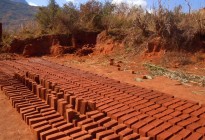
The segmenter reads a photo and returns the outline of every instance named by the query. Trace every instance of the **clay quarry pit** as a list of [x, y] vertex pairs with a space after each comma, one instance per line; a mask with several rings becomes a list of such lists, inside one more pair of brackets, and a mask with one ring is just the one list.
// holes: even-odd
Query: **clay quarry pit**
[[[103, 76], [90, 71], [75, 68], [72, 66], [66, 66], [41, 58], [26, 58], [17, 60], [8, 60], [0, 61], [0, 76], [1, 100], [5, 102], [5, 106], [1, 105], [1, 111], [6, 113], [2, 113], [5, 122], [13, 119], [14, 123], [19, 122], [19, 126], [7, 126], [12, 122], [8, 123], [1, 121], [2, 126], [0, 130], [6, 130], [0, 133], [0, 140], [33, 140], [108, 140], [174, 140], [200, 140], [205, 139], [205, 106], [203, 98], [200, 103], [191, 99], [181, 97], [177, 97], [166, 93], [153, 90]], [[20, 129], [18, 134], [14, 134], [16, 130], [13, 127]], [[13, 118], [8, 113], [14, 112]], [[7, 105], [12, 106], [9, 111]]]

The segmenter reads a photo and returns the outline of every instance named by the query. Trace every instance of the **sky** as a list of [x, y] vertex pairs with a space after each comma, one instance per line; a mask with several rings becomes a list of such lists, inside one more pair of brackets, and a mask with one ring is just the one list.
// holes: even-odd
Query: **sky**
[[[140, 5], [145, 8], [148, 9], [150, 9], [154, 6], [152, 5], [157, 5], [158, 0], [112, 0], [113, 3], [117, 3], [123, 2], [127, 3], [131, 5], [135, 4], [136, 5]], [[172, 8], [179, 5], [182, 5], [183, 9], [183, 11], [187, 12], [189, 8], [185, 0], [162, 0], [162, 4], [168, 8], [170, 9], [174, 9]], [[193, 10], [197, 10], [201, 8], [205, 7], [205, 0], [187, 0], [190, 2], [192, 9]], [[46, 6], [48, 4], [48, 0], [26, 0], [30, 5], [37, 6]], [[84, 3], [89, 0], [56, 0], [57, 3], [61, 6], [67, 2], [71, 1], [77, 3]], [[106, 0], [100, 0], [99, 1], [103, 2]]]

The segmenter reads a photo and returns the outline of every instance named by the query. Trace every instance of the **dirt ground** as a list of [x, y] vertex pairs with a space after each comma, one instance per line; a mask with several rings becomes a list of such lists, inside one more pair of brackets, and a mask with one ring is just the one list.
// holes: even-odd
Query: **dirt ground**
[[[111, 57], [97, 57], [95, 56], [79, 57], [71, 55], [66, 55], [66, 56], [55, 58], [57, 57], [42, 57], [45, 59], [67, 66], [72, 66], [72, 67], [92, 72], [97, 74], [106, 76], [113, 79], [139, 86], [163, 92], [169, 94], [170, 94], [183, 99], [195, 101], [200, 103], [201, 104], [205, 104], [205, 88], [196, 85], [188, 84], [183, 84], [178, 81], [167, 78], [163, 76], [158, 76], [152, 77], [154, 78], [150, 80], [146, 80], [138, 81], [139, 77], [140, 79], [145, 75], [149, 75], [149, 73], [142, 65], [143, 62], [139, 61], [129, 61], [125, 58], [121, 57], [115, 58], [117, 63], [116, 62], [115, 66], [110, 66], [109, 62], [110, 58]], [[120, 71], [118, 70], [119, 66], [120, 64]], [[136, 74], [132, 74], [132, 71], [136, 72], [134, 73]]]
[[1, 91], [0, 94], [0, 140], [35, 140], [33, 133], [31, 131], [24, 121], [21, 118], [18, 112], [13, 108], [12, 107], [9, 101], [6, 97]]

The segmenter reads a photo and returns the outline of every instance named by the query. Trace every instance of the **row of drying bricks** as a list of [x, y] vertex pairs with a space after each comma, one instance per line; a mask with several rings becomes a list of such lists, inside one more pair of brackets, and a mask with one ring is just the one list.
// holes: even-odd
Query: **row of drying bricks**
[[[174, 124], [179, 123], [180, 126], [180, 124], [184, 127], [190, 129], [193, 131], [196, 131], [202, 134], [203, 135], [201, 135], [197, 133], [194, 134], [199, 135], [199, 137], [203, 137], [201, 136], [204, 135], [204, 127], [201, 127], [204, 125], [202, 121], [202, 124], [200, 119], [200, 122], [198, 118], [189, 118], [188, 114], [184, 115], [184, 114], [179, 117], [177, 117], [176, 119], [175, 115], [178, 116], [180, 115], [180, 112], [174, 113], [172, 112], [174, 111], [167, 111], [166, 113], [164, 112], [162, 114], [158, 114], [156, 115], [160, 117], [156, 117], [159, 118], [163, 120], [165, 119], [166, 121], [171, 119], [171, 123], [173, 121]], [[194, 106], [194, 104], [187, 104], [189, 105], [185, 105], [182, 107], [179, 108], [186, 109], [190, 113], [192, 112], [192, 114], [196, 114], [197, 117], [198, 115], [199, 114], [203, 114], [201, 115], [203, 118], [204, 109], [199, 107], [200, 106]], [[170, 105], [174, 104], [179, 101], [177, 98], [176, 100], [169, 102], [167, 106]], [[183, 132], [184, 138], [190, 135], [191, 133], [191, 131], [186, 131], [186, 135], [185, 136]], [[184, 104], [179, 103], [178, 105], [173, 105], [176, 106], [180, 106]], [[159, 108], [157, 113], [162, 112], [161, 108], [160, 110]], [[118, 112], [121, 114], [127, 114], [126, 112], [122, 113], [123, 112]], [[145, 107], [149, 106], [149, 102], [148, 105], [142, 105]], [[136, 119], [131, 123], [136, 122], [137, 122], [137, 119]], [[109, 107], [115, 105], [111, 103]], [[128, 124], [128, 126], [131, 126], [131, 124]], [[145, 109], [151, 109], [149, 108], [151, 107], [147, 108]], [[180, 122], [183, 120], [184, 120], [184, 122]], [[182, 132], [178, 134], [181, 135]], [[142, 134], [145, 135], [146, 135], [146, 133]], [[142, 104], [145, 102], [141, 102]], [[156, 113], [155, 109], [154, 107], [154, 110]], [[193, 113], [193, 111], [194, 111], [196, 112]], [[170, 99], [173, 100], [173, 98]], [[189, 108], [192, 107], [192, 109]], [[143, 123], [146, 124], [146, 122]], [[106, 104], [105, 101], [104, 103]], [[119, 110], [122, 111], [124, 110]], [[170, 116], [165, 116], [168, 115]], [[196, 129], [199, 128], [198, 130]], [[115, 109], [114, 107], [113, 109]], [[142, 109], [144, 109], [143, 107]], [[163, 112], [164, 110], [165, 110], [164, 108]], [[175, 118], [173, 118], [174, 116]], [[144, 119], [143, 117], [142, 119]], [[167, 100], [166, 101], [167, 103]], [[169, 115], [170, 114], [172, 115]]]
[[[114, 98], [108, 94], [107, 96], [105, 95], [101, 96], [101, 98], [95, 94], [94, 97], [101, 101], [101, 103], [97, 104], [98, 108], [101, 112], [105, 112], [111, 117], [117, 120], [121, 123], [122, 122], [124, 123], [138, 132], [142, 135], [145, 136], [150, 136], [156, 138], [157, 135], [167, 129], [171, 127], [171, 125], [167, 123], [166, 125], [164, 122], [162, 126], [162, 121], [157, 120], [159, 122], [154, 124], [153, 120], [155, 120], [154, 117], [155, 118], [161, 119], [164, 121], [168, 121], [173, 122], [170, 124], [174, 124], [178, 123], [180, 125], [176, 127], [168, 130], [172, 132], [167, 136], [169, 137], [180, 130], [177, 137], [186, 138], [190, 135], [190, 138], [198, 136], [198, 138], [202, 138], [204, 133], [203, 130], [202, 124], [197, 123], [200, 119], [196, 117], [191, 117], [187, 114], [185, 115], [183, 114], [179, 111], [175, 112], [171, 111], [168, 111], [164, 108], [162, 109], [164, 110], [158, 109], [156, 115], [153, 115], [153, 111], [151, 113], [154, 118], [153, 118], [146, 115], [133, 110], [134, 109], [129, 109], [121, 104], [122, 105], [120, 105], [112, 100], [110, 99], [116, 99], [116, 100], [121, 102], [125, 102], [126, 101], [122, 98], [126, 98], [126, 95], [122, 95], [120, 92], [121, 96], [120, 98], [118, 94], [114, 93], [113, 93], [116, 98]], [[134, 97], [129, 95], [128, 100], [132, 100], [132, 102], [127, 105], [131, 105], [137, 110], [139, 110], [146, 113], [145, 109], [146, 110], [147, 110], [149, 115], [150, 115], [149, 109], [150, 110], [154, 110], [154, 113], [156, 108], [146, 107], [153, 104], [143, 102], [139, 102], [139, 99], [137, 105], [132, 103], [137, 101], [135, 99], [133, 102]], [[200, 107], [197, 105], [188, 103], [186, 106], [184, 101], [184, 104], [177, 105], [176, 107], [181, 106], [179, 105], [184, 105], [184, 106], [177, 108], [177, 109], [181, 110], [186, 109], [190, 110], [190, 107], [195, 106], [193, 105]], [[167, 103], [163, 104], [164, 106], [168, 106], [176, 103], [177, 102], [182, 101], [178, 99], [173, 100], [172, 96]], [[77, 97], [80, 97], [85, 99], [88, 97], [92, 97], [86, 93], [78, 92], [82, 95], [76, 94]], [[142, 127], [146, 125], [147, 124], [152, 127], [148, 129], [143, 128], [145, 129], [140, 130], [141, 128]], [[196, 122], [197, 124], [197, 128], [202, 127], [196, 131], [200, 132], [191, 134], [193, 130], [195, 133], [196, 128]], [[140, 95], [141, 96], [147, 95], [146, 92], [141, 92]], [[128, 119], [126, 120], [121, 121], [120, 117], [124, 118]], [[190, 129], [191, 131], [183, 129], [182, 128], [184, 127]], [[166, 112], [165, 112], [158, 114], [160, 110], [161, 112], [163, 111], [166, 110]], [[150, 132], [147, 131], [149, 131], [156, 127], [156, 129], [155, 129]], [[75, 89], [72, 90], [76, 91], [79, 87]], [[143, 99], [144, 98], [137, 97], [141, 99], [142, 101]], [[137, 107], [139, 104], [141, 108]], [[105, 93], [110, 93], [106, 91]], [[160, 102], [161, 100], [163, 98], [160, 98]], [[176, 118], [175, 116], [180, 116]], [[168, 100], [163, 101], [167, 102]], [[141, 121], [139, 120], [143, 120], [143, 122]], [[107, 97], [108, 95], [108, 98], [104, 98]], [[156, 104], [155, 107], [157, 107]], [[193, 113], [194, 114], [198, 112]], [[136, 92], [136, 87], [135, 90]], [[163, 97], [166, 98], [168, 97]], [[170, 116], [165, 116], [168, 115]], [[181, 126], [183, 127], [178, 127]]]
[[73, 123], [67, 123], [62, 116], [43, 102], [37, 98], [34, 94], [17, 82], [12, 80], [13, 86], [8, 86], [8, 83], [1, 83], [2, 86], [4, 84], [3, 89], [5, 93], [10, 99], [12, 101], [12, 105], [16, 108], [18, 112], [20, 112], [22, 117], [26, 122], [31, 127], [35, 134], [38, 139], [46, 140], [61, 139], [77, 139], [82, 140], [93, 139], [94, 136], [98, 139], [112, 140], [125, 139], [138, 139], [139, 137], [138, 133], [133, 133], [131, 129], [128, 128], [124, 125], [112, 125], [113, 123], [111, 119], [98, 111], [94, 111], [90, 112], [85, 115], [81, 115], [80, 120], [74, 122], [78, 124], [75, 127]]
[[[85, 93], [79, 92], [80, 88], [79, 87], [71, 90], [77, 91], [76, 97], [86, 99], [93, 99], [97, 98], [96, 103], [97, 101], [97, 107], [99, 111], [104, 112], [109, 116], [121, 123], [124, 123], [135, 130], [138, 133], [144, 136], [148, 136], [156, 138], [158, 134], [162, 133], [164, 130], [169, 129], [163, 133], [167, 135], [163, 137], [164, 139], [169, 138], [174, 134], [177, 134], [177, 137], [185, 138], [190, 137], [190, 138], [194, 137], [196, 140], [196, 135], [198, 139], [203, 137], [205, 133], [204, 128], [205, 122], [203, 121], [205, 109], [196, 104], [180, 100], [169, 96], [164, 95], [154, 96], [160, 98], [153, 98], [153, 92], [137, 92], [140, 94], [130, 95], [119, 93], [119, 94], [106, 91], [101, 93], [96, 91], [99, 95], [94, 94], [90, 93]], [[89, 90], [94, 91], [95, 86], [93, 89], [89, 86]], [[161, 124], [167, 121], [171, 124], [165, 123]], [[169, 128], [173, 125], [176, 125], [171, 128]], [[172, 138], [175, 139], [176, 135]], [[81, 91], [85, 90], [83, 88]], [[171, 109], [167, 109], [170, 107]], [[146, 96], [147, 97], [141, 97]]]

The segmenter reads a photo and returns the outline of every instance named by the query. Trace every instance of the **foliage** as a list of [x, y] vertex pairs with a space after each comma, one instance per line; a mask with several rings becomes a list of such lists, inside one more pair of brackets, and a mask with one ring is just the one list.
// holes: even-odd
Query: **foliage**
[[49, 3], [47, 7], [41, 7], [39, 8], [39, 12], [37, 13], [36, 18], [37, 22], [41, 25], [42, 30], [45, 32], [55, 31], [55, 29], [57, 22], [58, 19], [57, 18], [58, 13], [60, 9], [59, 5], [54, 1], [56, 0], [49, 0]]

